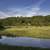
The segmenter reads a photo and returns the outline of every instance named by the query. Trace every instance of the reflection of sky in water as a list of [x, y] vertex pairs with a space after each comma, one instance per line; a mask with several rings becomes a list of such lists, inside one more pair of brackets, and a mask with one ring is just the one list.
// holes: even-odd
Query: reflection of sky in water
[[2, 39], [0, 39], [0, 42], [3, 44], [13, 45], [20, 46], [26, 46], [39, 47], [46, 47], [50, 48], [50, 39], [46, 40], [48, 39], [43, 40], [45, 39], [32, 38], [24, 37], [15, 37], [17, 38], [13, 37], [14, 38], [10, 37], [2, 37]]

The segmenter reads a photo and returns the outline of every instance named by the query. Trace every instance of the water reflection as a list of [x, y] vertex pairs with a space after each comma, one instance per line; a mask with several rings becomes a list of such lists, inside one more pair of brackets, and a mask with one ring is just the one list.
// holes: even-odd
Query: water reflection
[[2, 36], [2, 39], [0, 39], [0, 43], [5, 44], [11, 45], [22, 46], [28, 46], [37, 47], [41, 47], [50, 48], [50, 39], [40, 39], [36, 38], [24, 37], [10, 37]]

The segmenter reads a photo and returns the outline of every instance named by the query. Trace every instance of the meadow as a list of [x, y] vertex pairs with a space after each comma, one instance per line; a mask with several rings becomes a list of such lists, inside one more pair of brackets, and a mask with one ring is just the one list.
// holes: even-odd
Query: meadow
[[19, 27], [16, 26], [14, 27], [7, 28], [2, 31], [0, 31], [0, 35], [13, 36], [20, 36], [21, 38], [21, 36], [25, 37], [29, 37], [38, 38], [50, 38], [50, 26], [41, 26], [43, 27], [37, 26], [38, 27], [34, 26], [20, 26], [22, 27], [18, 26]]

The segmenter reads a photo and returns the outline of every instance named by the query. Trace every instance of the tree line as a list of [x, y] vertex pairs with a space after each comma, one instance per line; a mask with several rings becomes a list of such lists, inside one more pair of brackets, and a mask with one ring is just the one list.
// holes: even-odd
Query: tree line
[[46, 15], [48, 16], [38, 16], [26, 17], [20, 16], [22, 17], [9, 17], [4, 19], [0, 19], [0, 26], [2, 24], [4, 26], [27, 26], [25, 25], [30, 26], [50, 26], [50, 15]]

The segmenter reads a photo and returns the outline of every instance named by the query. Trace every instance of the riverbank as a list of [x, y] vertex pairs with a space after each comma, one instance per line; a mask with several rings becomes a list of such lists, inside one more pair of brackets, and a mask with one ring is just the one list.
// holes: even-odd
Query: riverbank
[[34, 26], [24, 26], [20, 27], [22, 26], [16, 27], [18, 26], [14, 27], [7, 28], [2, 31], [0, 31], [0, 35], [13, 36], [23, 37], [27, 37], [40, 38], [47, 38], [48, 39], [49, 38], [50, 40], [50, 26], [41, 26], [43, 27], [37, 26], [38, 27]]
[[50, 48], [44, 48], [32, 47], [28, 47], [18, 46], [14, 46], [4, 45], [0, 44], [0, 50], [50, 50]]

